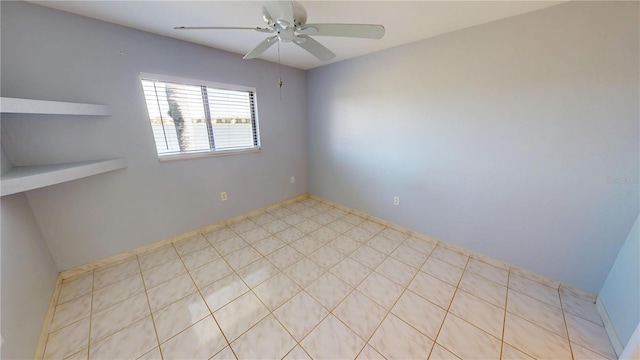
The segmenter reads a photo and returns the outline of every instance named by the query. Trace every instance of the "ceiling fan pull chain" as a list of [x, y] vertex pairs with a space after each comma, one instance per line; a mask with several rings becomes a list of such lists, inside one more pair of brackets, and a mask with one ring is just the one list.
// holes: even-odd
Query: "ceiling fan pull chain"
[[281, 99], [281, 91], [283, 84], [283, 82], [281, 72], [281, 66], [280, 47], [280, 43], [279, 40], [277, 45], [278, 47], [278, 61], [279, 79], [280, 97], [280, 101]]

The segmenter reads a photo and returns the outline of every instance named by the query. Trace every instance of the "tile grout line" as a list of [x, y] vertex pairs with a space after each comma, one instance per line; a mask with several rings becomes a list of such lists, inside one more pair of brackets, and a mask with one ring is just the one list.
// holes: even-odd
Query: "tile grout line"
[[[365, 344], [357, 355], [358, 357], [367, 346], [371, 346], [375, 350], [381, 355], [386, 358], [379, 350], [374, 347], [369, 343], [370, 341], [382, 325], [391, 312], [393, 308], [408, 289], [408, 287], [418, 274], [420, 272], [420, 268], [424, 265], [435, 249], [430, 252], [427, 256], [421, 266], [404, 288], [403, 290], [395, 301], [390, 307], [387, 311], [385, 315], [380, 322], [376, 327], [369, 337], [369, 338], [365, 340]], [[371, 273], [366, 277], [361, 282], [358, 286], [376, 270], [387, 258], [391, 257], [391, 253], [393, 253], [406, 239], [406, 238], [395, 247], [387, 256], [384, 260], [378, 264], [375, 269], [371, 270]], [[375, 235], [379, 234], [385, 229], [390, 227], [386, 226]], [[415, 329], [412, 325], [407, 323], [411, 327], [422, 334], [419, 330]], [[361, 293], [365, 296], [370, 299], [368, 295]], [[376, 272], [378, 274], [386, 278], [388, 278], [383, 275]], [[378, 303], [374, 301], [376, 300], [371, 299], [373, 302]], [[366, 245], [363, 242], [362, 246]], [[393, 280], [389, 279], [391, 281], [395, 283]], [[401, 320], [406, 323], [402, 318]], [[434, 342], [435, 345], [435, 339]]]
[[[459, 288], [459, 286], [466, 271], [467, 266], [471, 258], [471, 257], [467, 255], [468, 257], [462, 272], [456, 286], [453, 294], [449, 303], [449, 305], [446, 310], [445, 316], [442, 321], [439, 328], [434, 340], [434, 349], [437, 343], [438, 344], [457, 357], [459, 357], [459, 355], [436, 342], [440, 334], [445, 322], [447, 317], [449, 316], [451, 307], [454, 301]], [[469, 323], [471, 325], [477, 328], [477, 327], [474, 325]], [[485, 330], [478, 328], [483, 332]], [[463, 321], [467, 322], [466, 320], [462, 319]], [[430, 352], [429, 356], [432, 354]], [[459, 289], [462, 290], [464, 289]], [[454, 315], [456, 314], [451, 314]]]
[[[153, 310], [152, 310], [145, 281], [142, 270], [139, 257], [140, 256], [136, 255], [136, 260], [140, 274], [141, 280], [142, 280], [143, 288], [149, 311], [149, 314], [152, 322], [157, 343], [157, 347], [160, 353], [161, 359], [165, 359], [161, 349], [160, 345], [161, 345], [158, 334], [154, 316], [153, 315]], [[145, 353], [140, 356], [146, 355]], [[151, 351], [154, 349], [150, 350]]]
[[[200, 297], [209, 311], [210, 314], [215, 323], [226, 342], [233, 355], [237, 360], [237, 356], [230, 343], [226, 335], [222, 329], [219, 323], [215, 317], [209, 305], [204, 297], [200, 288], [196, 283], [192, 276], [183, 259], [181, 254], [175, 249], [178, 254], [178, 257], [182, 263], [185, 268], [186, 272], [194, 285]], [[199, 320], [183, 329], [182, 330], [165, 341], [165, 343], [179, 335], [207, 317], [203, 317], [205, 318]], [[222, 257], [220, 257], [226, 264], [226, 259], [224, 259], [220, 253], [213, 247], [205, 236], [205, 239], [213, 249], [217, 253]], [[214, 356], [224, 350], [224, 348], [212, 355]], [[177, 301], [179, 301], [187, 297], [185, 296]], [[228, 303], [220, 307], [222, 308], [228, 304]], [[229, 302], [229, 303], [234, 300], [238, 298], [235, 298]], [[207, 286], [212, 285], [208, 284]], [[221, 279], [215, 280], [217, 281]], [[192, 294], [186, 295], [188, 296]], [[231, 268], [228, 264], [227, 265]], [[189, 254], [184, 254], [187, 255]], [[203, 265], [204, 266], [207, 264]], [[173, 304], [176, 302], [172, 303]]]
[[572, 359], [575, 359], [573, 352], [570, 336], [568, 328], [568, 324], [566, 319], [566, 315], [563, 306], [562, 296], [560, 294], [559, 287], [558, 289], [558, 297], [560, 301], [560, 308], [563, 316], [563, 320], [565, 325], [565, 329], [567, 332], [567, 340], [569, 347], [569, 349]]
[[501, 359], [504, 351], [504, 341], [506, 329], [507, 308], [509, 299], [509, 286], [511, 271], [507, 271], [507, 287], [505, 297], [504, 314], [502, 330], [501, 346], [500, 351], [500, 357]]

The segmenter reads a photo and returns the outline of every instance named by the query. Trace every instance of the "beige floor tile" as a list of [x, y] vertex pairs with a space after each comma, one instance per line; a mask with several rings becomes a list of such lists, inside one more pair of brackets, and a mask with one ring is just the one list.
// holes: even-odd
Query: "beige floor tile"
[[500, 355], [501, 345], [501, 341], [480, 329], [461, 319], [450, 313], [446, 317], [445, 321], [436, 340], [436, 342], [457, 356], [463, 359], [473, 359], [477, 358], [488, 359], [499, 359]]
[[209, 315], [211, 314], [200, 293], [196, 292], [172, 304], [153, 314], [156, 331], [159, 341], [162, 343]]
[[335, 239], [328, 243], [327, 245], [345, 255], [349, 255], [354, 251], [361, 246], [361, 243], [351, 238], [344, 235], [340, 235]]
[[507, 287], [499, 285], [471, 272], [465, 272], [460, 282], [459, 287], [462, 290], [502, 308], [505, 308], [507, 296]]
[[283, 273], [279, 273], [273, 277], [254, 288], [254, 292], [267, 307], [272, 311], [276, 309], [290, 299], [296, 294], [302, 290], [296, 283]]
[[188, 270], [193, 270], [211, 262], [221, 257], [221, 256], [212, 246], [208, 246], [204, 248], [188, 254], [182, 257], [184, 264]]
[[386, 277], [400, 285], [406, 287], [413, 278], [418, 271], [418, 269], [410, 266], [400, 261], [390, 257], [387, 257], [375, 270], [376, 272]]
[[175, 359], [207, 359], [211, 357], [228, 345], [220, 330], [211, 316], [208, 316], [193, 325], [161, 345], [161, 349], [164, 360]]
[[405, 234], [397, 230], [392, 229], [387, 227], [381, 231], [380, 230], [380, 235], [382, 235], [388, 238], [389, 239], [399, 243], [405, 240], [408, 236]]
[[241, 233], [240, 236], [241, 237], [246, 241], [251, 244], [264, 239], [272, 235], [269, 231], [268, 231], [259, 226], [256, 227], [248, 231]]
[[538, 326], [528, 321], [510, 313], [507, 313], [506, 317], [504, 335], [504, 342], [529, 355], [535, 358], [552, 359], [571, 359], [571, 353], [567, 339]]
[[146, 289], [150, 289], [161, 284], [162, 283], [177, 277], [187, 272], [187, 270], [184, 265], [181, 259], [176, 259], [170, 262], [155, 267], [142, 273], [143, 278]]
[[338, 237], [340, 233], [326, 226], [323, 227], [309, 234], [312, 237], [324, 244], [326, 244]]
[[72, 300], [82, 295], [90, 293], [93, 291], [93, 281], [94, 275], [93, 271], [83, 275], [69, 280], [64, 280], [61, 286], [60, 294], [58, 299], [57, 304], [61, 304], [67, 301]]
[[603, 322], [598, 311], [596, 306], [595, 301], [591, 301], [585, 300], [581, 297], [572, 295], [569, 291], [564, 291], [564, 296], [561, 290], [562, 309], [566, 312], [573, 314], [588, 320], [598, 325], [603, 326]]
[[305, 256], [296, 250], [289, 246], [286, 246], [268, 255], [267, 259], [277, 267], [282, 270], [288, 267], [302, 259]]
[[299, 223], [294, 226], [297, 229], [301, 231], [306, 234], [308, 234], [322, 227], [323, 226], [309, 219], [305, 219]]
[[357, 288], [361, 292], [366, 295], [384, 308], [388, 310], [392, 307], [400, 296], [404, 288], [381, 275], [376, 273], [373, 273], [365, 279]]
[[232, 273], [233, 269], [228, 265], [224, 259], [220, 258], [205, 265], [191, 271], [190, 270], [190, 274], [198, 288], [203, 288], [210, 284], [211, 284], [227, 275]]
[[432, 339], [436, 338], [445, 317], [446, 312], [441, 308], [410, 291], [405, 291], [393, 308], [391, 312], [427, 336]]
[[301, 287], [305, 287], [317, 279], [321, 275], [326, 271], [324, 269], [310, 259], [305, 257], [300, 260], [283, 271]]
[[354, 359], [364, 346], [364, 341], [357, 336], [353, 331], [348, 328], [334, 316], [330, 314], [300, 343], [306, 352], [314, 359], [318, 360], [325, 359], [329, 360], [342, 359]]
[[269, 311], [257, 297], [251, 292], [246, 293], [217, 311], [213, 314], [228, 341], [232, 342], [234, 340], [247, 330], [269, 314]]
[[273, 313], [277, 318], [294, 337], [298, 341], [302, 340], [329, 312], [316, 300], [304, 291], [301, 291], [279, 308]]
[[293, 226], [305, 220], [305, 217], [294, 212], [293, 213], [285, 216], [281, 218], [281, 219], [290, 225]]
[[564, 316], [561, 309], [511, 289], [508, 292], [507, 311], [540, 326], [561, 336], [567, 339], [567, 328], [565, 324]]
[[309, 255], [309, 258], [319, 265], [325, 269], [329, 269], [345, 258], [345, 255], [341, 253], [329, 246], [325, 245]]
[[593, 323], [578, 316], [569, 313], [565, 313], [568, 331], [571, 342], [576, 343], [592, 351], [600, 354], [606, 357], [614, 358], [616, 357], [615, 352], [608, 338], [608, 336], [604, 327]]
[[61, 359], [74, 354], [83, 349], [88, 347], [89, 329], [90, 319], [87, 317], [77, 322], [69, 325], [56, 331], [49, 333], [44, 355], [44, 359]]
[[91, 324], [91, 341], [94, 342], [98, 341], [121, 330], [146, 316], [150, 315], [150, 311], [146, 295], [145, 293], [140, 293], [132, 297], [102, 311], [93, 313]]
[[394, 315], [389, 314], [374, 334], [369, 342], [370, 345], [386, 358], [393, 359], [426, 359], [430, 352], [433, 345], [433, 341]]
[[57, 306], [55, 310], [51, 326], [49, 331], [51, 332], [73, 323], [90, 315], [92, 298], [91, 294], [86, 294], [77, 298]]
[[174, 243], [176, 250], [180, 256], [184, 256], [188, 254], [209, 246], [211, 246], [205, 237], [198, 235], [191, 238]]
[[377, 222], [370, 220], [365, 220], [364, 222], [359, 225], [359, 226], [364, 228], [366, 230], [374, 234], [376, 234], [382, 231], [385, 227], [385, 226]]
[[251, 220], [258, 225], [261, 226], [265, 225], [274, 221], [278, 219], [277, 218], [271, 214], [267, 212], [264, 212], [258, 215], [252, 216], [251, 215], [250, 220]]
[[153, 323], [150, 316], [144, 318], [121, 330], [91, 345], [90, 354], [90, 359], [132, 359], [140, 357], [148, 352], [158, 345], [154, 330]]
[[232, 273], [206, 287], [201, 289], [202, 296], [211, 312], [214, 312], [223, 306], [250, 290], [238, 275]]
[[223, 227], [208, 233], [204, 235], [207, 240], [213, 245], [223, 240], [224, 240], [237, 235], [231, 229], [225, 226], [226, 227]]
[[445, 348], [438, 344], [434, 344], [434, 346], [430, 354], [428, 359], [431, 360], [459, 360], [460, 358], [454, 355], [454, 354], [447, 350]]
[[376, 235], [366, 243], [366, 245], [386, 255], [390, 254], [400, 245], [401, 241], [392, 240], [380, 234]]
[[269, 262], [265, 257], [254, 262], [239, 270], [237, 273], [250, 288], [253, 288], [280, 272], [277, 267]]
[[461, 254], [441, 246], [437, 246], [433, 252], [432, 251], [431, 256], [445, 262], [456, 267], [464, 269], [469, 259], [470, 258], [466, 255]]
[[147, 291], [148, 298], [152, 313], [196, 291], [196, 287], [188, 274], [185, 274], [163, 283], [160, 285]]
[[134, 256], [133, 258], [118, 264], [97, 269], [96, 270], [94, 276], [94, 289], [100, 289], [125, 279], [141, 271], [137, 260]]
[[356, 261], [348, 257], [347, 257], [333, 267], [328, 271], [330, 272], [351, 286], [354, 287], [361, 283], [372, 271], [368, 268]]
[[328, 227], [340, 233], [345, 233], [355, 227], [355, 225], [349, 222], [342, 219], [339, 219], [326, 225]]
[[359, 360], [385, 360], [385, 357], [380, 354], [379, 352], [369, 345], [366, 345], [360, 353], [357, 358]]
[[607, 357], [592, 351], [576, 343], [571, 343], [574, 360], [611, 360], [618, 359], [615, 357]]
[[366, 245], [364, 245], [352, 252], [349, 257], [357, 261], [371, 269], [375, 269], [386, 257], [386, 255]]
[[311, 359], [307, 353], [303, 350], [301, 346], [298, 345], [287, 354], [283, 359], [284, 360], [311, 360]]
[[331, 311], [350, 293], [353, 288], [331, 273], [325, 273], [305, 288], [306, 291], [317, 300], [326, 308]]
[[293, 227], [289, 227], [275, 234], [275, 236], [284, 242], [288, 244], [300, 239], [305, 236], [305, 233]]
[[452, 285], [457, 286], [463, 273], [463, 269], [452, 265], [447, 263], [432, 256], [427, 259], [421, 270]]
[[312, 237], [307, 235], [298, 240], [294, 241], [289, 245], [301, 253], [308, 256], [309, 255], [323, 246], [323, 243], [316, 239]]
[[335, 217], [328, 213], [320, 213], [316, 215], [311, 217], [310, 218], [310, 219], [324, 226], [336, 220], [336, 218]]
[[558, 289], [546, 286], [512, 272], [509, 278], [509, 288], [513, 289], [551, 305], [555, 306], [559, 308], [561, 307]]
[[238, 270], [261, 258], [263, 256], [250, 246], [249, 246], [223, 256], [226, 261], [234, 270]]
[[373, 334], [384, 318], [388, 311], [363, 294], [356, 290], [349, 295], [332, 313], [364, 340], [368, 340]]
[[234, 236], [216, 243], [213, 246], [217, 252], [221, 254], [222, 256], [227, 255], [233, 252], [241, 249], [248, 246], [250, 244], [239, 236], [235, 235]]
[[291, 336], [273, 316], [269, 315], [238, 338], [231, 345], [239, 360], [246, 359], [279, 359], [285, 356], [292, 348], [296, 346], [296, 342]]
[[446, 310], [449, 306], [453, 298], [456, 288], [449, 284], [421, 271], [419, 271], [408, 287], [408, 289]]
[[276, 234], [290, 227], [290, 225], [283, 221], [279, 219], [276, 220], [265, 225], [261, 226], [272, 234]]
[[152, 268], [166, 263], [176, 259], [179, 257], [175, 249], [172, 245], [169, 245], [138, 256], [138, 260], [142, 271], [146, 271]]
[[272, 235], [268, 237], [252, 244], [252, 245], [258, 252], [264, 256], [268, 255], [281, 248], [287, 244]]
[[421, 268], [428, 256], [428, 255], [411, 247], [407, 245], [402, 244], [392, 252], [390, 256], [395, 259], [400, 261], [417, 269]]
[[503, 343], [502, 351], [501, 360], [532, 360], [534, 359], [530, 356], [517, 349], [506, 343]]
[[422, 253], [427, 257], [435, 250], [436, 244], [414, 237], [409, 237], [402, 243], [407, 246], [408, 246], [417, 251]]
[[369, 240], [375, 236], [375, 234], [369, 231], [363, 227], [361, 226], [355, 226], [355, 227], [344, 233], [344, 236], [353, 240], [357, 242], [358, 243], [363, 243]]
[[449, 310], [452, 313], [471, 324], [483, 330], [497, 338], [502, 339], [503, 326], [504, 322], [504, 310], [481, 299], [463, 291], [458, 291], [456, 294]]
[[258, 225], [254, 223], [254, 222], [247, 218], [246, 218], [239, 220], [234, 223], [227, 225], [237, 234], [243, 233], [252, 229], [258, 226]]
[[159, 347], [155, 347], [155, 348], [138, 358], [138, 360], [162, 360], [162, 357], [161, 352]]
[[467, 266], [466, 270], [472, 272], [496, 283], [503, 286], [507, 286], [508, 280], [508, 271], [500, 268], [495, 267], [475, 259], [470, 259]]
[[128, 278], [98, 290], [94, 291], [92, 309], [95, 312], [105, 309], [118, 303], [132, 296], [144, 291], [144, 288], [141, 275], [138, 273]]

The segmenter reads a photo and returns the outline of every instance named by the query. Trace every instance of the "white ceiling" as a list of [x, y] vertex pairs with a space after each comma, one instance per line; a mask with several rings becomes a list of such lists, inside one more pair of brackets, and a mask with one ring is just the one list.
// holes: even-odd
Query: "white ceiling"
[[[295, 45], [283, 43], [280, 48], [282, 64], [302, 69], [308, 69], [374, 52], [442, 34], [556, 5], [565, 1], [371, 1], [367, 0], [347, 1], [299, 1], [309, 13], [307, 23], [360, 23], [383, 24], [387, 30], [384, 38], [379, 40], [332, 37], [315, 38], [338, 56], [330, 62], [322, 62]], [[260, 27], [265, 26], [261, 13], [262, 1], [160, 1], [140, 0], [136, 1], [32, 1], [38, 4], [174, 38], [225, 50], [242, 55], [250, 51], [269, 34], [243, 30], [200, 30], [184, 31], [174, 30], [173, 26], [233, 26]], [[278, 46], [273, 46], [259, 58], [274, 62], [278, 61]]]

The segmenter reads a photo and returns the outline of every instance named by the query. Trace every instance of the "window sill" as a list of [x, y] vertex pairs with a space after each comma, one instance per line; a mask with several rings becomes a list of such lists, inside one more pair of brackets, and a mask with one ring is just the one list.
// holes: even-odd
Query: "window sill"
[[199, 158], [212, 157], [234, 155], [253, 153], [261, 152], [261, 148], [250, 148], [252, 149], [231, 150], [209, 151], [198, 152], [188, 153], [181, 153], [165, 155], [159, 155], [159, 161], [162, 162], [180, 160], [195, 159]]

